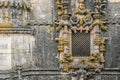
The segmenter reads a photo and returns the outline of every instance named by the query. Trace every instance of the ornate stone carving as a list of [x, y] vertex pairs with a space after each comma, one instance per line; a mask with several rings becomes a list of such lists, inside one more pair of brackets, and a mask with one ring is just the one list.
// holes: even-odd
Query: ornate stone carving
[[15, 2], [11, 1], [0, 1], [0, 8], [3, 7], [7, 8], [10, 7], [16, 7], [21, 8], [25, 10], [30, 9], [31, 6], [28, 4], [24, 4], [26, 3], [22, 4], [21, 2], [17, 2], [13, 1]]
[[[21, 31], [17, 29], [15, 30], [15, 28], [14, 29], [14, 30], [11, 30], [11, 28], [15, 27], [16, 27], [17, 28], [22, 26], [23, 27], [28, 26], [26, 27], [30, 26], [31, 22], [31, 19], [33, 18], [30, 18], [31, 14], [31, 3], [26, 4], [24, 1], [19, 1], [21, 0], [16, 1], [12, 1], [8, 0], [7, 1], [3, 0], [4, 1], [0, 1], [0, 11], [1, 9], [0, 14], [1, 18], [0, 19], [0, 26], [1, 30], [0, 28], [0, 33], [6, 33], [4, 34], [11, 33], [28, 33], [28, 35], [30, 31]], [[4, 30], [2, 29], [3, 27], [4, 29]]]
[[[69, 14], [67, 13], [67, 9], [66, 5], [65, 5], [61, 2], [63, 1], [57, 0], [56, 5], [57, 3], [58, 13], [58, 21], [55, 22], [57, 27], [57, 29], [59, 33], [59, 38], [56, 38], [56, 42], [57, 40], [59, 47], [58, 45], [58, 49], [59, 53], [58, 56], [60, 63], [60, 68], [65, 72], [76, 72], [77, 70], [81, 70], [81, 69], [86, 71], [86, 75], [89, 72], [93, 72], [97, 73], [102, 71], [101, 70], [103, 67], [104, 62], [105, 62], [103, 54], [106, 50], [105, 44], [107, 39], [106, 37], [100, 37], [99, 35], [101, 31], [106, 31], [107, 29], [107, 25], [106, 27], [107, 20], [101, 18], [102, 15], [103, 17], [103, 14], [106, 14], [105, 10], [102, 8], [106, 8], [106, 4], [107, 4], [106, 0], [100, 0], [102, 1], [95, 0], [94, 3], [95, 10], [94, 12], [91, 10], [86, 9], [85, 5], [84, 0], [79, 0], [79, 4], [77, 9], [73, 10], [71, 14]], [[86, 33], [87, 35], [89, 32], [92, 39], [91, 42], [92, 44], [93, 42], [92, 47], [97, 47], [98, 52], [94, 52], [95, 50], [95, 48], [91, 51], [90, 56], [84, 57], [81, 56], [76, 58], [72, 56], [72, 50], [71, 52], [72, 46], [72, 39], [71, 41], [72, 36], [72, 32], [76, 33], [78, 32], [82, 33]], [[63, 7], [59, 9], [59, 6], [61, 6]], [[62, 13], [60, 14], [59, 15], [59, 10]], [[96, 36], [97, 35], [99, 36]]]

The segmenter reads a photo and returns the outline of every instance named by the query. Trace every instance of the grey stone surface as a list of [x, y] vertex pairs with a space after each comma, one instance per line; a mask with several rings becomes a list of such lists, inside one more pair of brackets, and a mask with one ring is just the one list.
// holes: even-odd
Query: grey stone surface
[[49, 69], [47, 68], [57, 68], [58, 66], [58, 61], [56, 57], [57, 55], [57, 46], [56, 42], [54, 38], [54, 31], [53, 27], [49, 26], [51, 25], [48, 25], [44, 26], [46, 25], [43, 25], [39, 26], [35, 26], [36, 32], [35, 39], [36, 37], [35, 44], [36, 44], [35, 51], [35, 55], [36, 59], [35, 57], [36, 61], [34, 62], [36, 62], [35, 66], [45, 68]]
[[53, 1], [55, 0], [29, 0], [32, 4], [33, 8], [33, 12], [32, 10], [35, 22], [42, 24], [44, 23], [48, 24], [52, 23], [53, 19], [53, 14], [54, 6], [54, 2]]
[[119, 48], [120, 44], [120, 26], [119, 22], [120, 10], [119, 12], [120, 4], [119, 6], [120, 3], [110, 3], [108, 6], [108, 21], [109, 19], [108, 23], [109, 22], [108, 26], [108, 30], [106, 35], [108, 38], [107, 49], [107, 53], [106, 51], [105, 56], [106, 62], [105, 63], [105, 67], [110, 68], [115, 68], [120, 67], [120, 46]]

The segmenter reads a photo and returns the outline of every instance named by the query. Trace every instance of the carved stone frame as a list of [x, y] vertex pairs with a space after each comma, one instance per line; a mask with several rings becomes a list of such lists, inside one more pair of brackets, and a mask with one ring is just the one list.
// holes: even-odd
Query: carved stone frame
[[[73, 72], [80, 69], [86, 70], [88, 72], [100, 72], [103, 67], [105, 61], [104, 58], [103, 54], [106, 50], [105, 44], [107, 39], [106, 37], [101, 37], [100, 35], [101, 31], [105, 31], [107, 30], [107, 26], [106, 25], [107, 21], [101, 18], [101, 14], [102, 15], [104, 11], [103, 12], [101, 8], [97, 8], [96, 6], [100, 6], [95, 3], [98, 3], [97, 0], [95, 0], [94, 4], [94, 6], [96, 10], [97, 11], [93, 12], [92, 11], [85, 8], [85, 5], [84, 0], [80, 0], [79, 3], [78, 8], [72, 11], [72, 13], [70, 16], [67, 12], [67, 8], [66, 5], [67, 3], [63, 1], [57, 0], [56, 5], [57, 3], [58, 13], [58, 20], [59, 21], [55, 22], [57, 26], [57, 29], [59, 33], [59, 38], [56, 38], [56, 42], [57, 41], [59, 45], [58, 46], [59, 55], [58, 56], [60, 64], [60, 68], [65, 72]], [[90, 56], [81, 57], [83, 56], [73, 57], [72, 54], [72, 30], [75, 34], [78, 30], [79, 31], [82, 33], [84, 30], [86, 34], [89, 33], [90, 33], [91, 38], [92, 36], [90, 43], [91, 41], [91, 51]], [[103, 0], [103, 2], [101, 2], [102, 6], [104, 2], [105, 5], [105, 1]], [[60, 13], [61, 12], [63, 13]]]

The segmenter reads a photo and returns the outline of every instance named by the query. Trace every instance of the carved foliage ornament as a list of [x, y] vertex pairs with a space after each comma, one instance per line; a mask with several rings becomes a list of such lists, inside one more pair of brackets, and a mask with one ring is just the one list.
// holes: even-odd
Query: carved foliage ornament
[[14, 7], [18, 9], [30, 10], [32, 6], [31, 5], [30, 3], [28, 4], [21, 2], [9, 1], [0, 1], [0, 8], [5, 7], [6, 8], [10, 7]]
[[[106, 50], [106, 46], [105, 45], [107, 38], [105, 37], [100, 37], [101, 30], [102, 31], [106, 31], [107, 29], [107, 25], [106, 27], [107, 20], [101, 18], [106, 14], [105, 9], [106, 11], [106, 6], [107, 0], [94, 0], [94, 7], [95, 11], [94, 12], [91, 10], [86, 9], [85, 5], [84, 0], [79, 0], [79, 3], [78, 8], [73, 10], [71, 14], [68, 14], [67, 9], [68, 11], [68, 1], [70, 0], [56, 0], [56, 2], [58, 13], [58, 19], [55, 23], [57, 27], [57, 31], [59, 32], [59, 37], [55, 39], [58, 43], [58, 49], [59, 53], [58, 56], [60, 64], [60, 68], [65, 72], [73, 72], [82, 67], [83, 68], [88, 72], [100, 72], [103, 67], [104, 62], [105, 62], [103, 54]], [[75, 33], [79, 32], [82, 33], [90, 34], [91, 38], [91, 45], [93, 48], [90, 52], [90, 56], [81, 57], [83, 56], [76, 57], [73, 57], [72, 54], [73, 54], [71, 48], [72, 50], [72, 32]], [[97, 51], [96, 51], [95, 47], [96, 48], [97, 46]]]

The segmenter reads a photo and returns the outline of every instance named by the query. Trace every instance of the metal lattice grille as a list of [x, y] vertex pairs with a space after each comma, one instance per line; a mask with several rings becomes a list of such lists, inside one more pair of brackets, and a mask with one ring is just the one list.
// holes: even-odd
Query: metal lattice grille
[[79, 32], [76, 33], [72, 32], [72, 55], [76, 57], [79, 56], [89, 56], [90, 54], [90, 33], [87, 33], [87, 34], [84, 32], [81, 33]]

